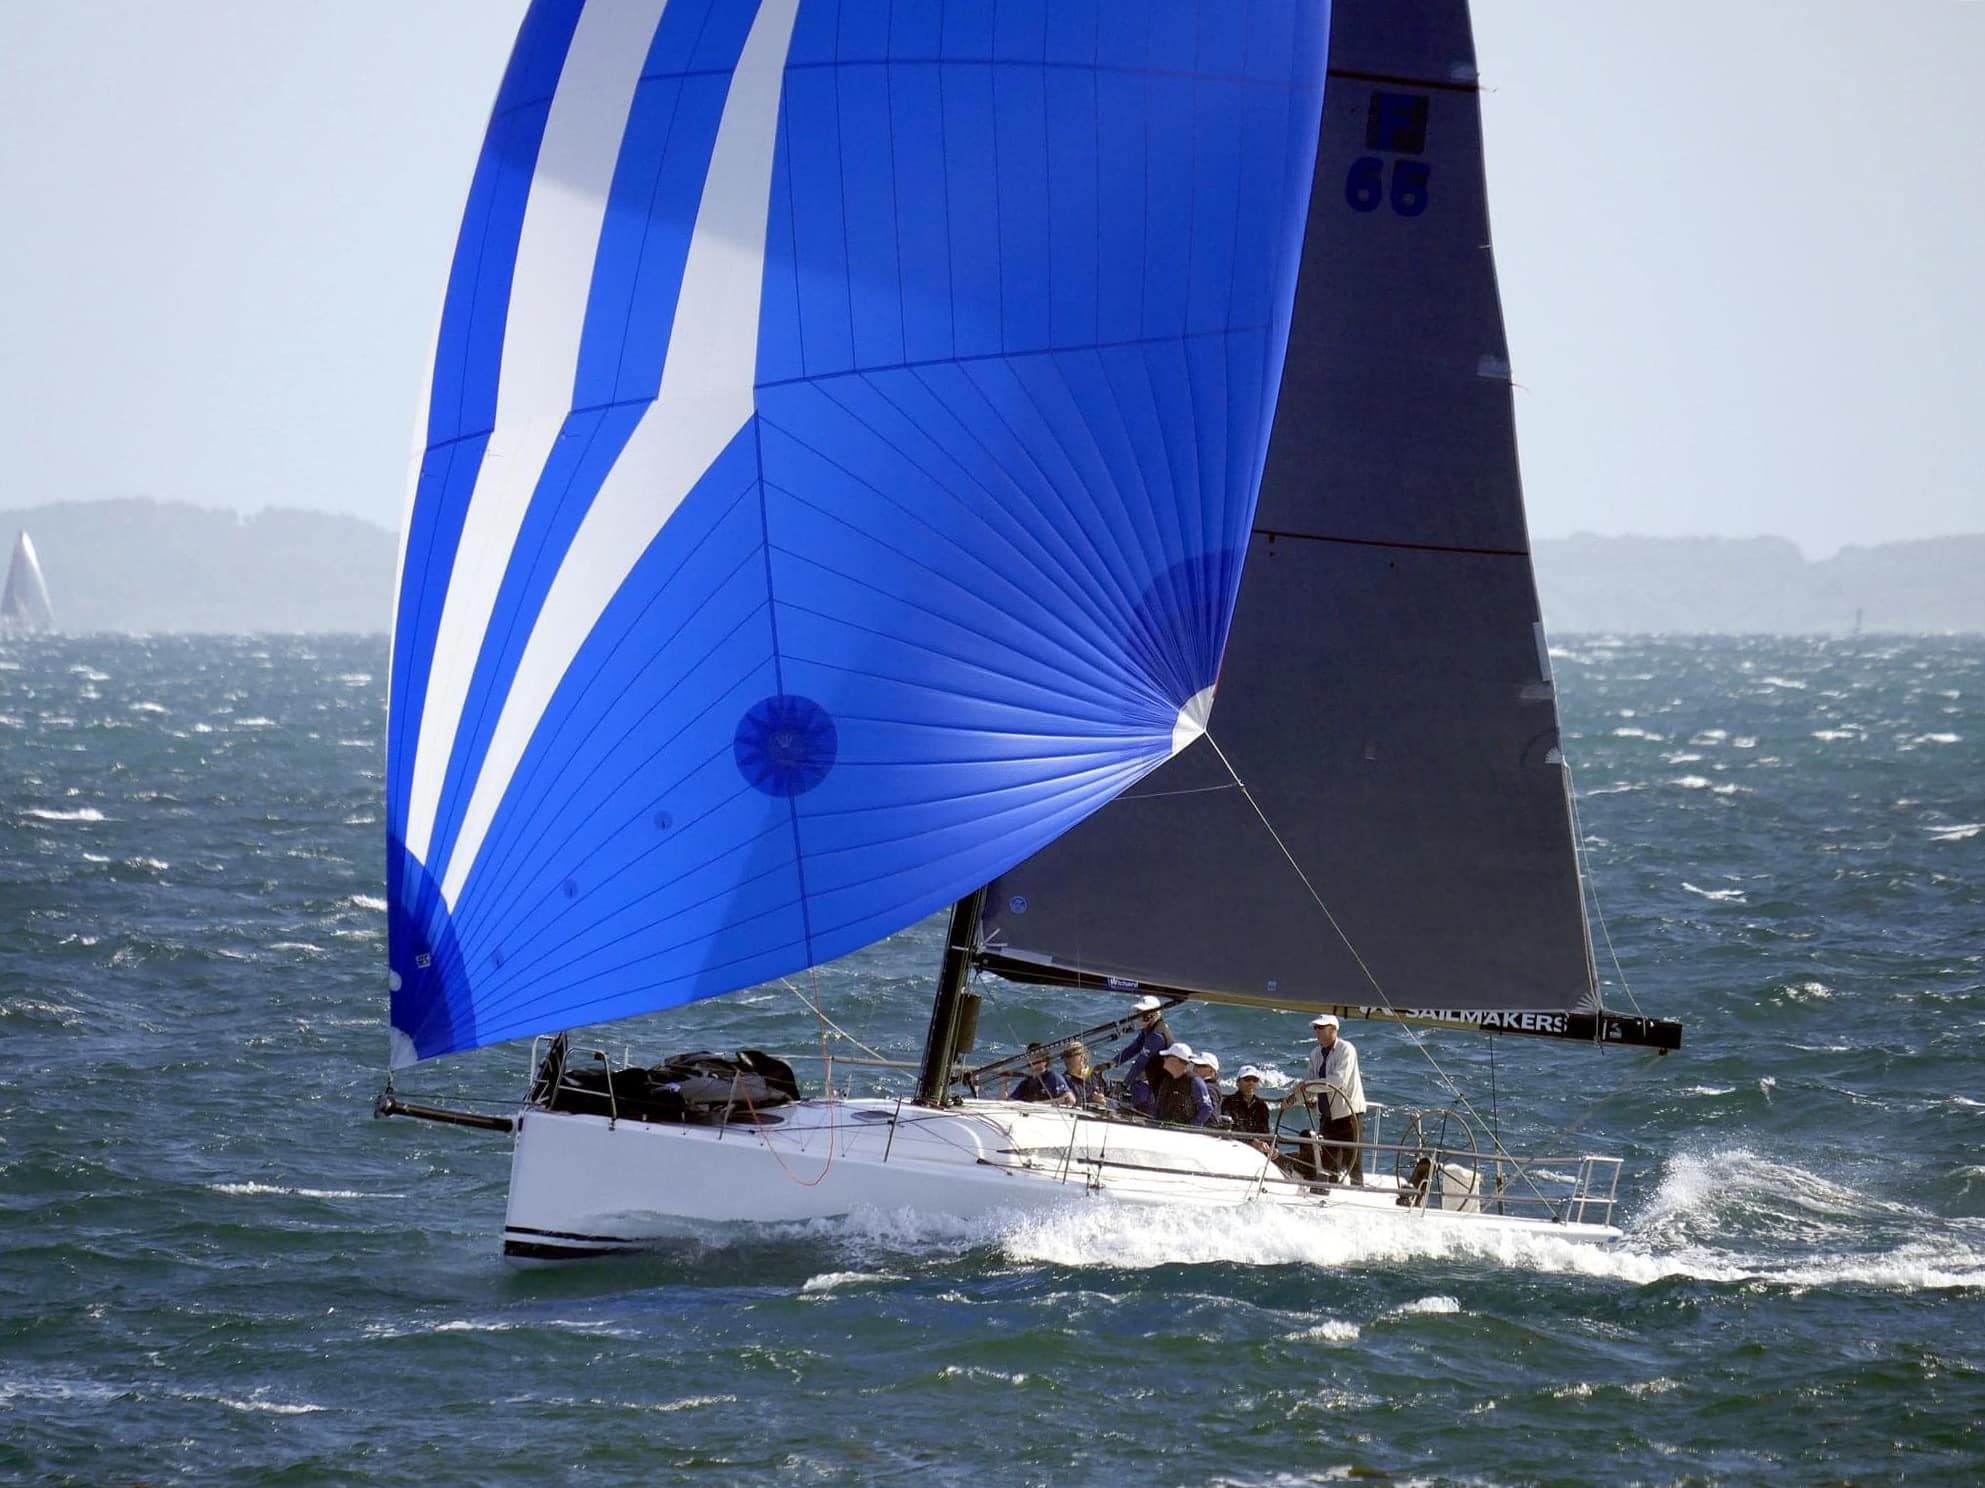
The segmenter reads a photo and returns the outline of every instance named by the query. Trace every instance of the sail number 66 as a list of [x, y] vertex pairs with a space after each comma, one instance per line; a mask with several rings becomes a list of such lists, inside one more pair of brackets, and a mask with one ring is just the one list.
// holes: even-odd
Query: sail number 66
[[[1429, 201], [1428, 188], [1430, 169], [1426, 163], [1415, 160], [1400, 160], [1392, 165], [1389, 197], [1392, 210], [1403, 217], [1416, 217], [1426, 210]], [[1374, 155], [1354, 159], [1346, 179], [1345, 198], [1348, 205], [1360, 212], [1375, 212], [1387, 198], [1385, 186], [1385, 162]]]

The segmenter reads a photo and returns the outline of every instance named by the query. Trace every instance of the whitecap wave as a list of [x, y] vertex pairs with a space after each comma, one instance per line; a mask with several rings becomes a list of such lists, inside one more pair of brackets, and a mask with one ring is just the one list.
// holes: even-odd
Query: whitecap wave
[[262, 1196], [275, 1195], [323, 1200], [394, 1200], [406, 1198], [405, 1194], [321, 1189], [272, 1185], [256, 1182], [206, 1184], [210, 1191], [233, 1196]]
[[95, 808], [85, 807], [68, 810], [29, 807], [22, 810], [25, 816], [46, 821], [101, 822], [106, 820], [104, 814]]
[[42, 1377], [0, 1378], [0, 1407], [10, 1407], [15, 1400], [38, 1401], [85, 1401], [94, 1403], [114, 1400], [124, 1393], [122, 1389], [92, 1381]]
[[1400, 1305], [1392, 1310], [1394, 1316], [1428, 1315], [1457, 1315], [1463, 1310], [1457, 1298], [1445, 1295], [1431, 1295]]
[[182, 1394], [181, 1399], [215, 1404], [235, 1411], [290, 1416], [324, 1412], [328, 1407], [316, 1403], [272, 1401], [254, 1396], [244, 1398], [213, 1394]]
[[1296, 1331], [1290, 1337], [1300, 1340], [1306, 1339], [1334, 1343], [1356, 1342], [1362, 1335], [1362, 1329], [1358, 1324], [1340, 1319], [1327, 1319], [1322, 1322]]
[[1685, 881], [1680, 886], [1686, 891], [1712, 901], [1743, 903], [1747, 901], [1745, 891], [1738, 889], [1724, 889], [1714, 890], [1704, 889]]
[[989, 1380], [1014, 1386], [1024, 1385], [1030, 1377], [1027, 1373], [1002, 1371], [983, 1366], [959, 1365], [947, 1365], [938, 1373], [941, 1379]]
[[865, 1282], [884, 1281], [891, 1279], [887, 1272], [838, 1271], [819, 1274], [808, 1279], [800, 1289], [802, 1293], [825, 1293], [846, 1286]]

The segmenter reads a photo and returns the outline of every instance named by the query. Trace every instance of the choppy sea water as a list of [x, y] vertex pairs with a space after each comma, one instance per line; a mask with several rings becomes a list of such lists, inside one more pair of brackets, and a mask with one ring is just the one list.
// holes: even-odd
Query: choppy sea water
[[[715, 1234], [660, 1255], [520, 1273], [497, 1254], [508, 1156], [502, 1137], [369, 1117], [384, 1065], [380, 791], [384, 640], [71, 638], [0, 646], [0, 1480], [145, 1484], [1176, 1483], [1974, 1483], [1985, 1469], [1985, 643], [1976, 639], [1574, 640], [1556, 658], [1592, 876], [1624, 977], [1644, 1008], [1688, 1024], [1685, 1050], [1665, 1058], [1443, 1033], [1429, 1045], [1480, 1101], [1492, 1047], [1503, 1136], [1624, 1154], [1624, 1244], [1599, 1251], [1549, 1241], [1456, 1243], [1238, 1214], [1157, 1223], [1131, 1212], [948, 1226], [883, 1213], [747, 1236]], [[817, 991], [833, 1020], [889, 1055], [915, 1057], [927, 1008], [938, 927], [927, 924], [819, 973]], [[814, 1016], [777, 986], [615, 1029], [638, 1049], [813, 1046]], [[1174, 1026], [1195, 1044], [1294, 1068], [1306, 1040], [1301, 1018], [1195, 1008]], [[504, 1101], [522, 1087], [523, 1055], [508, 1047], [421, 1068], [401, 1090], [428, 1099]], [[1354, 1028], [1374, 1096], [1407, 1105], [1439, 1099], [1425, 1061], [1397, 1029]], [[1006, 989], [988, 1007], [981, 1039], [1016, 1040], [1098, 1016], [1062, 995]]]

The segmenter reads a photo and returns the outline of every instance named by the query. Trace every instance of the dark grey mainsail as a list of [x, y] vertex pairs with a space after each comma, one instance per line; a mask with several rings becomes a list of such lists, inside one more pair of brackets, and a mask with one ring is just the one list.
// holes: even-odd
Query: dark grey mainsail
[[1597, 1004], [1553, 694], [1520, 492], [1507, 351], [1489, 234], [1473, 42], [1465, 1], [1337, 0], [1317, 166], [1293, 323], [1264, 484], [1212, 720], [1212, 734], [1343, 932], [1341, 937], [1205, 738], [990, 888], [980, 965], [1024, 980], [1133, 982], [1279, 1006], [1548, 1012], [1554, 1033]]
[[23, 529], [19, 534], [12, 552], [4, 588], [0, 588], [0, 631], [13, 634], [24, 634], [53, 629], [53, 614], [43, 574], [31, 539]]

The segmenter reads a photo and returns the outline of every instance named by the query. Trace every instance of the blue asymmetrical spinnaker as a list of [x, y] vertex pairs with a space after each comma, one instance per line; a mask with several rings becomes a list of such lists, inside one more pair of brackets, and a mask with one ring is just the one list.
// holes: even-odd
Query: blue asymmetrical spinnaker
[[1324, 0], [536, 0], [517, 40], [470, 192], [438, 335], [396, 602], [387, 794], [394, 1062], [721, 994], [846, 953], [920, 918], [1028, 856], [1194, 738], [1211, 703], [1274, 411], [1319, 121], [1327, 28]]

